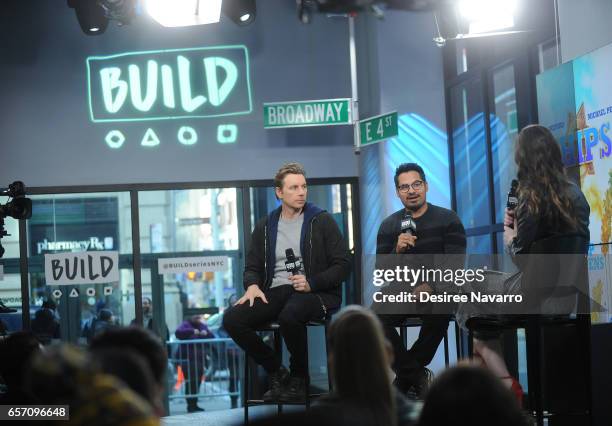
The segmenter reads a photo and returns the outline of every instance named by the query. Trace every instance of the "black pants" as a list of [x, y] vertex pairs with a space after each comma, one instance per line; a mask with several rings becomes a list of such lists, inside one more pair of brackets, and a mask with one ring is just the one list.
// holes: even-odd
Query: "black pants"
[[185, 393], [191, 395], [186, 397], [187, 407], [190, 408], [197, 406], [198, 395], [202, 377], [204, 373], [204, 366], [191, 361], [190, 362], [184, 361], [182, 364], [183, 373], [185, 377], [186, 384], [186, 388]]
[[419, 371], [430, 363], [434, 356], [440, 343], [444, 338], [451, 316], [439, 314], [425, 314], [420, 317], [422, 324], [418, 337], [410, 349], [407, 350], [396, 328], [406, 319], [406, 315], [378, 315], [383, 325], [386, 336], [393, 346], [395, 358], [393, 367], [399, 382], [412, 382], [418, 375]]
[[[311, 320], [322, 319], [324, 315], [321, 299], [313, 293], [303, 293], [295, 291], [291, 285], [283, 285], [263, 292], [269, 303], [265, 303], [259, 298], [255, 299], [254, 305], [250, 307], [248, 301], [240, 305], [233, 306], [224, 312], [223, 326], [233, 340], [259, 364], [269, 373], [277, 371], [281, 364], [273, 349], [264, 342], [253, 329], [272, 321], [278, 321], [281, 334], [290, 353], [290, 368], [292, 375], [303, 376], [306, 372], [306, 361], [307, 337], [306, 324]], [[336, 306], [326, 306], [327, 310]]]

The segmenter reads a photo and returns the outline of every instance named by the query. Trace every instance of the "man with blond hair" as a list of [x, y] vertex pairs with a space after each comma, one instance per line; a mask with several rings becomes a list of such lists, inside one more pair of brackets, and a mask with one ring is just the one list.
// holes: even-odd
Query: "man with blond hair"
[[[348, 253], [345, 241], [335, 221], [329, 213], [306, 201], [307, 191], [305, 172], [299, 163], [289, 163], [280, 168], [274, 179], [275, 193], [281, 205], [257, 223], [252, 234], [251, 244], [247, 254], [244, 276], [245, 294], [229, 309], [224, 313], [223, 326], [236, 343], [267, 371], [270, 381], [270, 388], [264, 395], [264, 401], [302, 401], [305, 395], [306, 351], [306, 325], [309, 321], [322, 319], [341, 305], [341, 284], [349, 273]], [[278, 321], [283, 338], [290, 353], [290, 374], [270, 347], [253, 330], [271, 321]], [[291, 250], [297, 261], [287, 257], [291, 255]]]

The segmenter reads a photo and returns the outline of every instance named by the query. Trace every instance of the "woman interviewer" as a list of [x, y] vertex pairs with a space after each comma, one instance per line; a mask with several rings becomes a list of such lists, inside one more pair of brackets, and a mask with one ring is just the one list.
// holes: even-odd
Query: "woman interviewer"
[[[534, 243], [552, 237], [571, 235], [583, 242], [578, 249], [581, 253], [587, 253], [589, 238], [589, 206], [579, 187], [567, 177], [563, 163], [561, 151], [551, 132], [545, 127], [538, 125], [531, 125], [522, 129], [519, 135], [515, 155], [515, 160], [518, 170], [518, 205], [514, 211], [506, 209], [504, 220], [504, 241], [506, 249], [514, 259], [516, 255], [533, 253]], [[501, 348], [497, 336], [475, 333], [474, 350], [476, 357], [481, 359], [483, 364], [504, 381], [521, 402], [523, 393], [522, 388], [515, 378], [511, 377], [501, 353]]]

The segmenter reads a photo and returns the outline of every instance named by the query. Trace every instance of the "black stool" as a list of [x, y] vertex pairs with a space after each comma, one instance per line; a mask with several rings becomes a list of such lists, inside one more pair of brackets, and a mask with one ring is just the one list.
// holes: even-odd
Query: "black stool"
[[[408, 317], [398, 326], [400, 330], [400, 336], [405, 346], [407, 343], [407, 329], [413, 327], [419, 327], [422, 325], [422, 321], [421, 317]], [[447, 329], [443, 338], [444, 350], [445, 366], [448, 367], [450, 363], [449, 354], [448, 329]], [[459, 336], [458, 327], [455, 321], [455, 332], [456, 340], [457, 354], [459, 354]]]
[[546, 414], [543, 399], [542, 371], [546, 362], [542, 353], [543, 343], [542, 331], [544, 327], [576, 327], [578, 334], [578, 347], [583, 348], [585, 360], [584, 368], [585, 372], [584, 396], [585, 411], [581, 413], [566, 413], [565, 416], [580, 416], [587, 419], [589, 425], [591, 422], [591, 384], [590, 376], [591, 372], [590, 363], [590, 317], [584, 314], [575, 316], [548, 316], [542, 315], [520, 316], [516, 315], [498, 316], [481, 316], [470, 318], [466, 323], [469, 333], [468, 348], [469, 356], [473, 356], [473, 332], [480, 330], [514, 330], [525, 329], [527, 365], [529, 410], [534, 417], [538, 426], [544, 426], [544, 417], [548, 415], [555, 415], [550, 413]]
[[[278, 414], [282, 413], [282, 409], [283, 405], [305, 405], [306, 409], [310, 409], [311, 399], [323, 395], [318, 393], [310, 393], [310, 376], [309, 367], [308, 346], [307, 344], [306, 357], [305, 392], [304, 401], [296, 402], [274, 401], [253, 400], [248, 398], [249, 382], [249, 378], [248, 353], [245, 353], [244, 388], [245, 401], [244, 404], [244, 423], [248, 425], [249, 419], [248, 411], [250, 406], [263, 405], [277, 405]], [[272, 332], [274, 340], [274, 350], [278, 357], [282, 359], [282, 337], [280, 331], [280, 325], [276, 322], [272, 322], [256, 328], [255, 332]], [[313, 327], [324, 326], [326, 355], [330, 355], [327, 343], [327, 334], [329, 325], [331, 321], [331, 313], [329, 313], [325, 319], [316, 321], [311, 321], [306, 324], [307, 327]], [[329, 360], [327, 357], [328, 369], [328, 382], [330, 391], [332, 387], [331, 376], [329, 373]]]

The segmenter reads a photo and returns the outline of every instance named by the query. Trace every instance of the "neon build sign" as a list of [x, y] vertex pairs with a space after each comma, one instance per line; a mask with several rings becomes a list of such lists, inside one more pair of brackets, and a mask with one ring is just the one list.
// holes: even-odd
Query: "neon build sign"
[[[246, 46], [221, 46], [202, 48], [163, 50], [125, 53], [108, 56], [87, 58], [88, 86], [88, 102], [90, 117], [94, 123], [131, 122], [229, 117], [250, 114], [252, 109], [248, 54]], [[238, 127], [232, 123], [217, 125], [217, 143], [233, 143], [237, 141]], [[198, 140], [198, 133], [193, 127], [184, 125], [178, 128], [177, 139], [182, 145], [194, 145]], [[122, 131], [115, 129], [108, 132], [105, 141], [112, 148], [120, 148], [126, 140]], [[150, 127], [145, 130], [141, 146], [157, 146], [160, 142], [154, 129]]]

